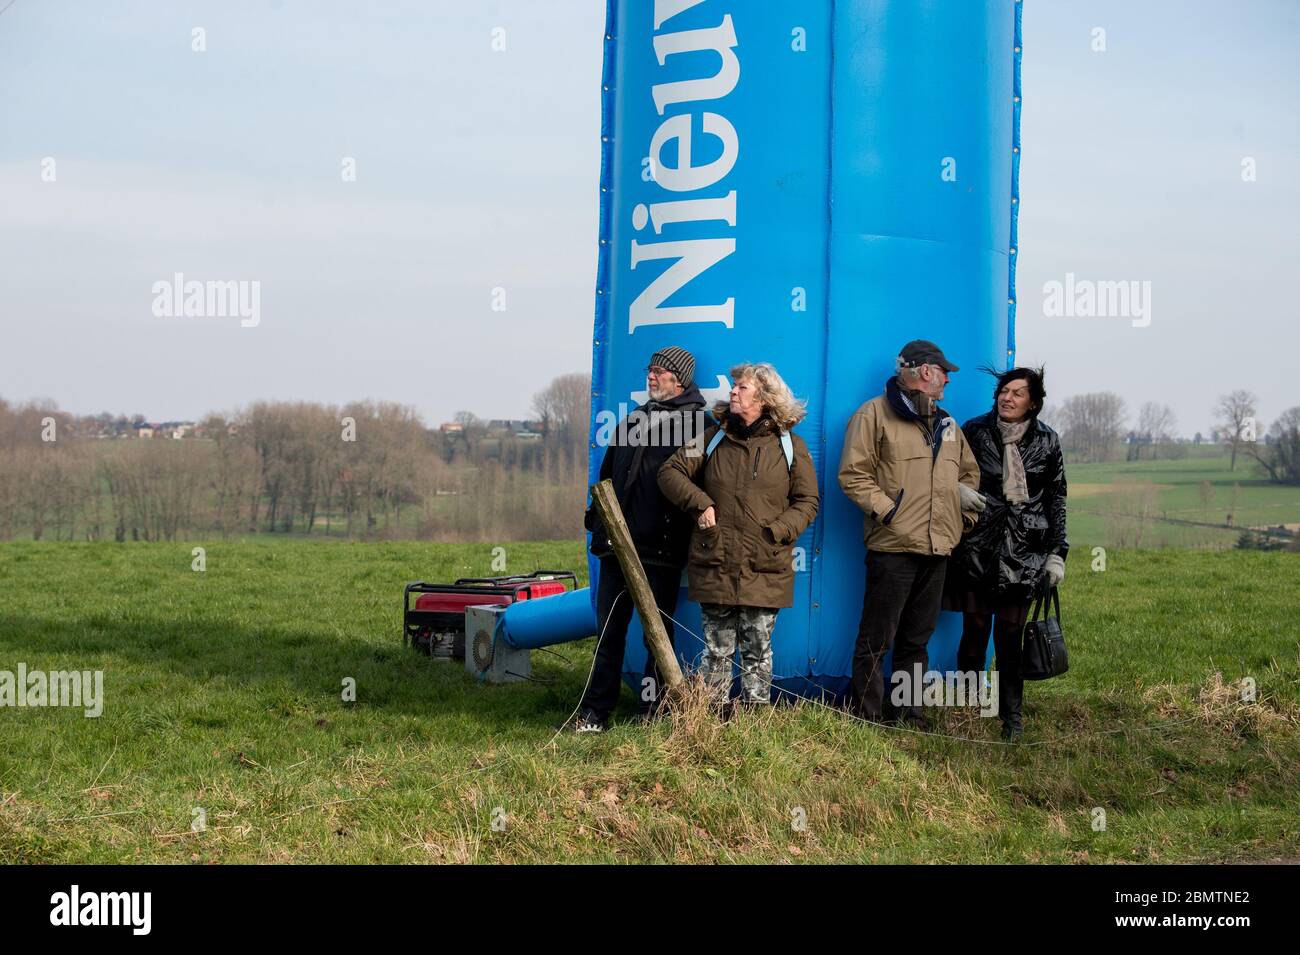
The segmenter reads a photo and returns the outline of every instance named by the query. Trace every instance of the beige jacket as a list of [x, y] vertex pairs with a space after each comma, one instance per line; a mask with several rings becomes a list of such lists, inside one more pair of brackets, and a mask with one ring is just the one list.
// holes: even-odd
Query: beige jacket
[[978, 489], [980, 472], [975, 458], [960, 428], [948, 414], [937, 407], [933, 420], [940, 435], [933, 442], [922, 418], [908, 408], [893, 377], [887, 383], [885, 393], [864, 403], [848, 421], [838, 477], [842, 490], [865, 514], [864, 537], [868, 550], [948, 556], [960, 540], [963, 530], [958, 483]]

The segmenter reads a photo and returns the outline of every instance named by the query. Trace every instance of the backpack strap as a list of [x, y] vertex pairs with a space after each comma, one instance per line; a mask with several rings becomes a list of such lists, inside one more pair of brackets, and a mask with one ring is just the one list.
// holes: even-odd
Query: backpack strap
[[[787, 465], [787, 470], [792, 470], [794, 455], [792, 440], [788, 432], [783, 431], [780, 435], [780, 442]], [[720, 427], [707, 446], [704, 457], [706, 462], [711, 455], [724, 438], [724, 428]]]
[[720, 426], [714, 436], [710, 441], [705, 452], [705, 461], [709, 458], [725, 436], [724, 432], [724, 428]]

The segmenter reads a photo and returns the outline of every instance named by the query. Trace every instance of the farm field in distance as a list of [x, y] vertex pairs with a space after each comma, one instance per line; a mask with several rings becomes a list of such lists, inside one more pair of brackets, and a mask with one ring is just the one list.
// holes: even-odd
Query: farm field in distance
[[1281, 526], [1300, 532], [1300, 486], [1274, 484], [1258, 473], [1249, 458], [1239, 455], [1235, 472], [1229, 470], [1229, 457], [1222, 447], [1184, 445], [1188, 455], [1184, 458], [1068, 464], [1069, 502], [1069, 535], [1073, 546], [1106, 546], [1233, 548], [1243, 530]]

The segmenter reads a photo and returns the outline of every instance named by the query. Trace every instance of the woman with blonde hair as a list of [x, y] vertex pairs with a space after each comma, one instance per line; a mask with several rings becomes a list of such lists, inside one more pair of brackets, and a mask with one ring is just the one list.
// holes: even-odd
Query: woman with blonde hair
[[744, 363], [731, 369], [733, 384], [728, 401], [719, 402], [713, 411], [720, 424], [707, 430], [700, 443], [679, 448], [659, 471], [658, 484], [666, 498], [695, 519], [687, 566], [690, 598], [701, 604], [705, 646], [702, 665], [708, 687], [722, 700], [730, 693], [733, 659], [739, 643], [742, 699], [749, 704], [771, 703], [772, 635], [778, 610], [793, 605], [793, 543], [815, 518], [819, 501], [814, 465], [806, 443], [791, 431], [806, 415], [806, 410], [770, 363]]

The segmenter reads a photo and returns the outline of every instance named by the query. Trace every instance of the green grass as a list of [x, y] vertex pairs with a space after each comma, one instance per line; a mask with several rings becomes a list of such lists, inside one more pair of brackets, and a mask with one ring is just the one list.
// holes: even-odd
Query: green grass
[[[922, 736], [866, 726], [812, 704], [720, 722], [697, 718], [642, 727], [630, 722], [630, 691], [615, 729], [602, 737], [553, 737], [553, 727], [571, 712], [585, 679], [592, 641], [534, 654], [535, 683], [489, 687], [400, 647], [399, 602], [404, 581], [486, 574], [493, 554], [487, 545], [255, 541], [207, 542], [207, 572], [191, 571], [191, 544], [11, 543], [0, 545], [0, 669], [104, 669], [106, 703], [98, 720], [64, 709], [0, 709], [0, 862], [880, 861], [885, 862], [1294, 860], [1300, 839], [1296, 792], [1300, 791], [1300, 556], [1292, 554], [1110, 551], [1105, 573], [1090, 572], [1086, 552], [1071, 560], [1063, 597], [1073, 668], [1064, 678], [1028, 686], [1026, 746], [1001, 746], [993, 722], [951, 710], [941, 718], [942, 735]], [[583, 565], [581, 543], [508, 544], [509, 571]], [[1230, 685], [1246, 675], [1257, 681], [1259, 701], [1242, 705]], [[357, 703], [340, 700], [343, 678], [356, 679]], [[190, 831], [196, 806], [206, 811], [207, 831]], [[1090, 827], [1094, 806], [1106, 810], [1106, 830]], [[507, 814], [505, 832], [491, 827], [498, 806]]]
[[[1186, 446], [1187, 458], [1066, 465], [1069, 484], [1069, 534], [1072, 544], [1080, 547], [1115, 546], [1134, 541], [1133, 521], [1122, 516], [1131, 508], [1136, 491], [1147, 485], [1154, 489], [1155, 501], [1150, 516], [1154, 519], [1143, 529], [1142, 546], [1155, 547], [1232, 548], [1244, 527], [1300, 523], [1300, 487], [1275, 484], [1262, 477], [1249, 458], [1239, 455], [1235, 472], [1229, 470], [1230, 460], [1224, 449], [1214, 446]], [[1201, 487], [1207, 481], [1213, 491], [1213, 501], [1202, 500]], [[1159, 519], [1214, 525], [1219, 527], [1188, 526]], [[1227, 527], [1230, 512], [1232, 527]]]

